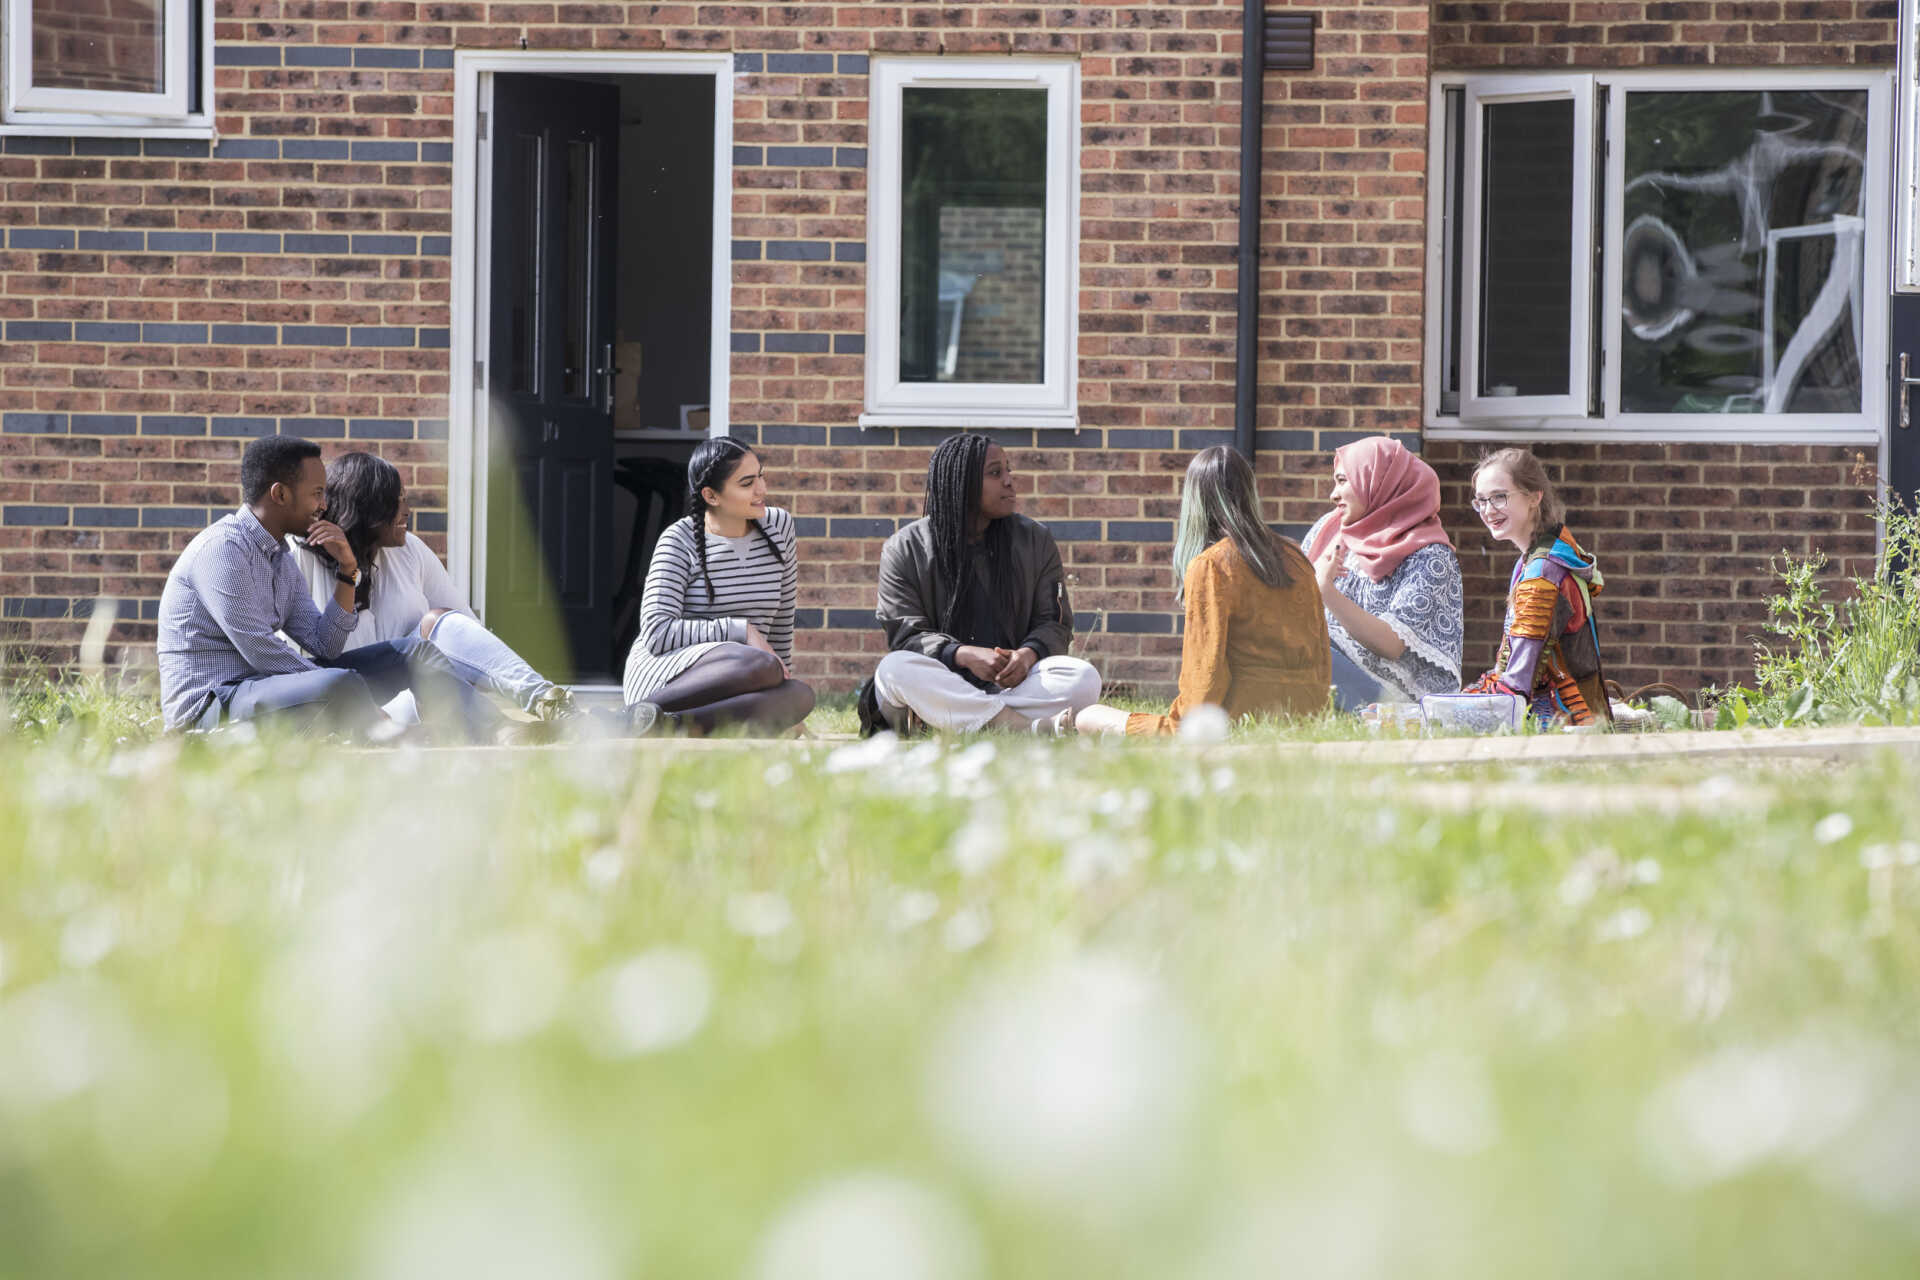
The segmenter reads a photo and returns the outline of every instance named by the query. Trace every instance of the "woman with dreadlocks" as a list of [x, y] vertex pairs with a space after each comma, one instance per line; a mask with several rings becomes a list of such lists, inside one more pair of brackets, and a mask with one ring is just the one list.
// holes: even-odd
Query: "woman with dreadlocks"
[[622, 689], [636, 727], [650, 722], [707, 732], [725, 725], [747, 725], [764, 732], [781, 733], [801, 723], [815, 706], [813, 689], [790, 676], [797, 581], [796, 531], [788, 511], [767, 505], [767, 481], [757, 453], [730, 438], [705, 439], [694, 451], [688, 466], [688, 515], [662, 531], [645, 583], [639, 632], [626, 664]]
[[1017, 513], [1012, 466], [1005, 452], [982, 435], [966, 433], [942, 441], [929, 463], [924, 516], [889, 537], [882, 551], [877, 614], [891, 649], [860, 694], [862, 732], [922, 724], [942, 731], [1004, 730], [1052, 734], [1069, 729], [1074, 712], [1097, 701], [1102, 681], [1086, 661], [1066, 655], [1073, 634], [1058, 550], [1048, 529]]
[[1329, 697], [1329, 638], [1313, 567], [1297, 545], [1273, 531], [1261, 516], [1253, 469], [1244, 456], [1230, 446], [1218, 445], [1198, 452], [1186, 470], [1172, 564], [1177, 600], [1186, 608], [1177, 696], [1167, 714], [1129, 713], [1103, 704], [1085, 708], [1076, 719], [1079, 732], [1158, 736], [1175, 733], [1188, 713], [1205, 704], [1221, 708], [1234, 720], [1249, 714], [1304, 715], [1324, 709]]

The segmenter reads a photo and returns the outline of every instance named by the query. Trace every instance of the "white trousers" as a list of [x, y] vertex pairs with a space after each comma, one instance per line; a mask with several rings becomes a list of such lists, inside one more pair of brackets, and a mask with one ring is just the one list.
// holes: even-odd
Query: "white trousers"
[[1071, 707], [1077, 711], [1098, 702], [1101, 691], [1101, 677], [1087, 661], [1068, 656], [1043, 657], [1017, 687], [989, 692], [979, 689], [935, 658], [908, 651], [892, 651], [881, 660], [873, 678], [881, 712], [889, 724], [898, 730], [909, 708], [932, 729], [965, 733], [983, 728], [1002, 709], [1011, 709], [1031, 719], [1054, 715]]

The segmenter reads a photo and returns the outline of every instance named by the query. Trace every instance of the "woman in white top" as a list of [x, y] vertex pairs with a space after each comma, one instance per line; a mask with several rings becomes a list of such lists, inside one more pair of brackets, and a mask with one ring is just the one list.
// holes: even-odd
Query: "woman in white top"
[[[480, 624], [434, 552], [409, 530], [410, 509], [399, 472], [390, 462], [370, 453], [350, 451], [327, 466], [327, 513], [343, 530], [361, 569], [355, 589], [355, 626], [345, 645], [347, 650], [416, 633], [439, 649], [468, 683], [503, 696], [540, 719], [556, 719], [574, 712], [569, 692], [540, 675], [504, 642]], [[338, 571], [333, 561], [292, 537], [288, 541], [316, 600], [332, 597]]]
[[651, 560], [642, 602], [640, 630], [626, 663], [623, 686], [629, 708], [645, 707], [665, 725], [709, 731], [721, 725], [746, 724], [766, 732], [781, 732], [801, 723], [814, 707], [814, 691], [790, 674], [797, 581], [797, 539], [791, 514], [766, 504], [767, 482], [756, 452], [732, 439], [720, 437], [701, 442], [688, 466], [688, 515], [663, 531]]

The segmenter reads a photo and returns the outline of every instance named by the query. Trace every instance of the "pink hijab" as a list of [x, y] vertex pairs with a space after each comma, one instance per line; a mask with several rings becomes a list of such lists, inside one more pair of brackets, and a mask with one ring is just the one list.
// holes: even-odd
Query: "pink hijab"
[[1440, 499], [1438, 477], [1431, 467], [1396, 440], [1376, 435], [1344, 446], [1335, 451], [1335, 464], [1365, 506], [1365, 514], [1351, 525], [1344, 524], [1344, 509], [1336, 505], [1313, 545], [1306, 552], [1315, 561], [1336, 537], [1345, 543], [1348, 563], [1378, 583], [1391, 575], [1408, 555], [1428, 545], [1452, 545], [1438, 518]]

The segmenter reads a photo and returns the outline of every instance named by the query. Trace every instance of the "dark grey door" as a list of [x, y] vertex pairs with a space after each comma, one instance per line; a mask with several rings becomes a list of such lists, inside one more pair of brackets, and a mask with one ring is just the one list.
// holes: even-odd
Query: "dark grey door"
[[1920, 386], [1906, 387], [1909, 426], [1901, 427], [1901, 356], [1907, 355], [1908, 377], [1920, 378], [1920, 294], [1894, 294], [1891, 298], [1889, 360], [1892, 376], [1890, 407], [1891, 421], [1887, 480], [1889, 495], [1898, 497], [1911, 507], [1920, 497]]
[[536, 75], [499, 75], [489, 130], [493, 172], [489, 368], [493, 426], [487, 538], [487, 621], [492, 628], [552, 679], [578, 680], [605, 676], [611, 623], [613, 299], [619, 92], [615, 87]]

